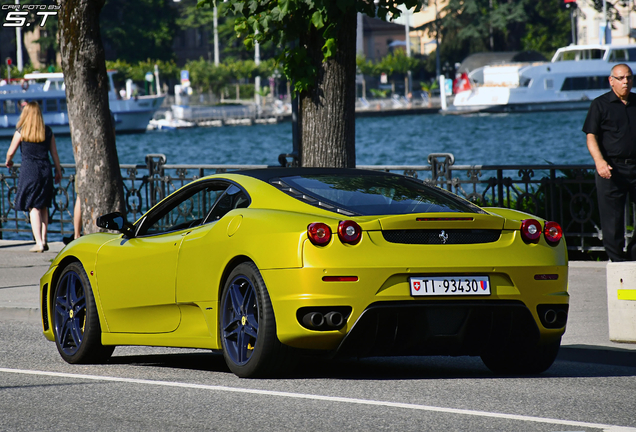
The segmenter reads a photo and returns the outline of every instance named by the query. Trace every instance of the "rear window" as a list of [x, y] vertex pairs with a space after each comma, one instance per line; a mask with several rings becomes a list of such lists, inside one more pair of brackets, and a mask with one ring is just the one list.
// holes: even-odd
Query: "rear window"
[[440, 212], [457, 212], [484, 213], [480, 208], [445, 191], [435, 187], [431, 187], [415, 180], [400, 176], [368, 175], [308, 175], [283, 177], [280, 179], [291, 187], [320, 200], [325, 200], [337, 206], [351, 211], [361, 215], [383, 215]]

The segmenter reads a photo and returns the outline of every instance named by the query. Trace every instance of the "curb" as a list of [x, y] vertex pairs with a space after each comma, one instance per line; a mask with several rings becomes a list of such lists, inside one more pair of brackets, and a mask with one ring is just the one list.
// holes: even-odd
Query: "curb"
[[[556, 360], [585, 363], [632, 367], [636, 367], [636, 348], [627, 349], [601, 346], [583, 345], [571, 345], [567, 346], [561, 346]], [[636, 345], [629, 344], [636, 347]]]

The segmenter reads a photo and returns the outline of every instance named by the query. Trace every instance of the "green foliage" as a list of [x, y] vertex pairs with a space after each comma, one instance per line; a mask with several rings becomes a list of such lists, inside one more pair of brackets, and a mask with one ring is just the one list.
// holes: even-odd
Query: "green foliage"
[[369, 90], [372, 95], [377, 98], [386, 98], [389, 92], [389, 90], [371, 89]]
[[[535, 50], [544, 54], [547, 58], [551, 58], [555, 51], [560, 47], [567, 46], [571, 41], [570, 31], [571, 27], [569, 12], [562, 8], [561, 4], [548, 0], [536, 0], [536, 7], [533, 12], [533, 20], [525, 25], [525, 34], [522, 39], [524, 50]], [[555, 29], [562, 29], [556, 32]]]
[[[228, 16], [227, 10], [230, 6], [226, 3], [222, 2], [217, 2], [217, 29], [220, 45], [221, 52], [219, 54], [221, 61], [226, 60], [248, 60], [254, 58], [254, 50], [246, 47], [242, 38], [237, 35], [234, 29], [235, 23], [235, 16]], [[213, 31], [213, 8], [199, 8], [197, 4], [197, 0], [181, 0], [178, 4], [178, 15], [176, 19], [176, 24], [178, 28], [185, 29], [205, 29], [209, 31], [210, 35], [210, 44], [214, 43], [212, 37]], [[261, 58], [273, 58], [277, 53], [274, 45], [271, 41], [260, 46]]]
[[155, 61], [148, 59], [149, 60], [138, 62], [135, 64], [131, 64], [124, 60], [110, 61], [106, 61], [106, 66], [107, 70], [116, 70], [119, 72], [116, 76], [118, 80], [124, 81], [131, 78], [134, 81], [141, 82], [145, 80], [145, 76], [147, 72], [154, 73], [154, 65], [156, 64], [159, 69], [160, 78], [165, 79], [176, 79], [179, 77], [180, 69], [173, 60], [168, 62], [159, 60]]
[[174, 59], [174, 53], [172, 45], [176, 30], [175, 17], [175, 11], [170, 2], [166, 0], [107, 0], [100, 14], [100, 26], [102, 38], [105, 46], [115, 50], [117, 59], [129, 62], [135, 62], [141, 59], [151, 58], [166, 61]]
[[390, 76], [395, 73], [404, 74], [411, 70], [411, 71], [419, 68], [422, 62], [421, 60], [413, 57], [408, 58], [403, 50], [395, 50], [394, 52], [389, 54], [380, 60], [376, 67], [378, 74], [385, 73]]
[[439, 83], [438, 79], [433, 81], [425, 82], [420, 82], [421, 89], [427, 93], [429, 97], [429, 100], [432, 96], [432, 91], [439, 88]]
[[[24, 65], [22, 73], [20, 72], [14, 62], [14, 64], [10, 67], [11, 75], [12, 80], [16, 78], [22, 78], [26, 74], [36, 71], [43, 72], [48, 72], [48, 69], [40, 70], [36, 70], [33, 65], [29, 63]], [[7, 79], [7, 67], [5, 63], [0, 64], [0, 79]], [[61, 67], [57, 66], [54, 69], [55, 72], [62, 72]]]
[[390, 76], [395, 73], [404, 74], [411, 70], [411, 71], [416, 70], [424, 66], [425, 60], [412, 57], [408, 58], [403, 50], [396, 50], [392, 53], [389, 53], [388, 55], [376, 62], [367, 59], [362, 56], [356, 57], [356, 62], [359, 73], [369, 76], [379, 76], [384, 73]]
[[[409, 8], [419, 7], [418, 0], [405, 0], [397, 1], [381, 0], [377, 3], [361, 0], [279, 0], [275, 1], [265, 0], [228, 0], [228, 13], [235, 15], [235, 29], [244, 39], [245, 45], [251, 49], [255, 40], [261, 43], [272, 42], [283, 50], [278, 59], [287, 78], [294, 81], [296, 91], [306, 91], [315, 84], [316, 70], [312, 64], [305, 48], [297, 42], [314, 30], [319, 32], [324, 61], [333, 56], [338, 48], [338, 42], [336, 36], [338, 28], [349, 13], [362, 12], [370, 16], [377, 16], [383, 19], [400, 15], [399, 4], [404, 4]], [[213, 6], [213, 0], [198, 0], [198, 6]]]

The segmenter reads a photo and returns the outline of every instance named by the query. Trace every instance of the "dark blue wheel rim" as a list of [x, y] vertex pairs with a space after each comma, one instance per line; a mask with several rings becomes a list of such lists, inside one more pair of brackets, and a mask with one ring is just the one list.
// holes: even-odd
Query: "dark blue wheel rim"
[[69, 356], [74, 355], [80, 347], [83, 339], [86, 320], [86, 300], [85, 291], [81, 280], [78, 274], [72, 271], [65, 273], [59, 283], [55, 301], [55, 327], [57, 340], [62, 351]]
[[258, 301], [255, 288], [250, 280], [244, 276], [238, 276], [232, 280], [223, 299], [222, 308], [222, 335], [226, 352], [232, 362], [238, 365], [243, 365], [248, 362], [252, 355], [256, 346], [258, 330]]

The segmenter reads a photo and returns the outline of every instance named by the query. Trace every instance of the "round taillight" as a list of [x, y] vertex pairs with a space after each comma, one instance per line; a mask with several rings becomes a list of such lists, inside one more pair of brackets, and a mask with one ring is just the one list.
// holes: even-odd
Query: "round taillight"
[[338, 227], [338, 236], [343, 243], [355, 245], [360, 241], [362, 234], [362, 230], [360, 226], [355, 222], [351, 220], [341, 221]]
[[562, 229], [558, 223], [551, 221], [550, 222], [546, 222], [545, 227], [543, 232], [546, 240], [550, 245], [557, 245], [562, 237], [563, 236]]
[[542, 228], [540, 223], [534, 219], [527, 219], [522, 221], [521, 230], [521, 235], [524, 241], [531, 243], [538, 243], [542, 232]]
[[330, 242], [332, 235], [331, 229], [327, 224], [323, 223], [313, 223], [308, 226], [307, 231], [309, 240], [315, 245], [320, 246], [325, 246]]

